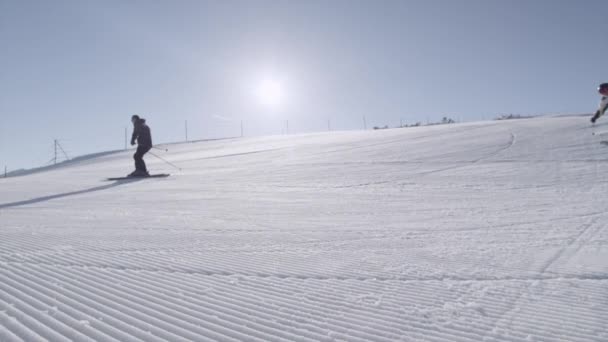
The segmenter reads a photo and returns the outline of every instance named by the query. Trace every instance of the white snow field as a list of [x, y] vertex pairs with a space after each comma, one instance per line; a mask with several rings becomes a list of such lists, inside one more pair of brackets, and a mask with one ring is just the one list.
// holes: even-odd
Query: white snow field
[[169, 178], [106, 182], [104, 177], [121, 176], [132, 170], [132, 151], [102, 156], [25, 176], [0, 179], [0, 341], [496, 341], [608, 341], [608, 146], [599, 143], [608, 136], [593, 135], [587, 117], [557, 117], [370, 131], [355, 131], [237, 139], [168, 145], [169, 151], [151, 151], [184, 169], [180, 172], [149, 154], [145, 158], [152, 173], [172, 172]]

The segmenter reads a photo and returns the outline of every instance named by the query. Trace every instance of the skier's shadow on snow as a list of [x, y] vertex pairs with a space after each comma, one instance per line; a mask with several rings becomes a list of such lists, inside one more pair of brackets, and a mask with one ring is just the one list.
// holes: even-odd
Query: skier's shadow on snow
[[45, 196], [37, 198], [22, 201], [14, 202], [10, 203], [0, 204], [0, 210], [2, 209], [21, 206], [43, 202], [55, 199], [78, 195], [88, 193], [105, 190], [122, 185], [127, 184], [134, 183], [145, 178], [132, 178], [134, 179], [119, 180], [107, 185], [93, 187], [87, 189], [69, 192], [53, 195]]

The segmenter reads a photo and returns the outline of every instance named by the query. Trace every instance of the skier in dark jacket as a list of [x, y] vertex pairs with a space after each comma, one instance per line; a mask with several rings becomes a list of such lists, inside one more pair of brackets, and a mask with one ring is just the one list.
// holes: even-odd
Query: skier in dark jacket
[[603, 83], [599, 85], [598, 90], [599, 94], [602, 95], [602, 96], [598, 110], [595, 113], [591, 119], [592, 124], [593, 123], [607, 111], [608, 107], [608, 83]]
[[152, 147], [152, 142], [150, 128], [146, 124], [145, 119], [141, 118], [137, 115], [133, 115], [131, 119], [134, 128], [131, 141], [131, 145], [135, 145], [136, 141], [138, 145], [136, 152], [133, 157], [135, 161], [135, 171], [128, 176], [132, 177], [144, 177], [149, 176], [143, 157]]

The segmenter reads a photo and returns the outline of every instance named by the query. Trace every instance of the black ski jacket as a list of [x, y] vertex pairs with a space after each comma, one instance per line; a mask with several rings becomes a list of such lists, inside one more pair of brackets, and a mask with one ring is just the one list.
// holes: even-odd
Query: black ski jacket
[[131, 141], [132, 145], [137, 140], [138, 145], [141, 146], [152, 147], [152, 142], [150, 128], [146, 124], [145, 119], [141, 118], [134, 122], [134, 128]]

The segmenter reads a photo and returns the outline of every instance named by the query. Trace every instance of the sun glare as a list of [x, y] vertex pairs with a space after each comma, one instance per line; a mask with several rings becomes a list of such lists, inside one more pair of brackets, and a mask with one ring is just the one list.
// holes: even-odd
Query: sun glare
[[270, 106], [274, 107], [280, 104], [283, 98], [283, 90], [282, 86], [278, 81], [272, 80], [264, 80], [258, 85], [256, 93], [259, 100], [263, 105]]

